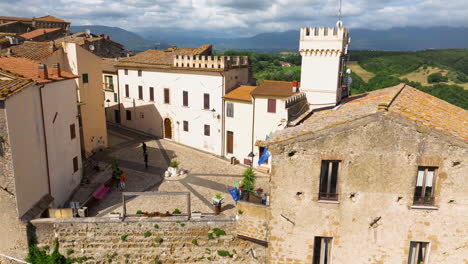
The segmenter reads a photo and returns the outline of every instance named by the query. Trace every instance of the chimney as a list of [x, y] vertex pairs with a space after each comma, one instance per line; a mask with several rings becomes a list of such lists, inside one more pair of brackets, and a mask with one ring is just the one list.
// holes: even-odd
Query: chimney
[[13, 52], [12, 52], [11, 48], [7, 48], [6, 55], [8, 57], [12, 56]]
[[296, 80], [292, 82], [292, 92], [294, 93], [298, 92], [298, 80], [297, 82]]
[[54, 63], [56, 64], [52, 64], [51, 75], [53, 75], [57, 77], [61, 77], [61, 73], [60, 64], [58, 63]]
[[38, 67], [38, 77], [42, 79], [48, 79], [48, 77], [47, 66], [44, 64], [39, 64]]

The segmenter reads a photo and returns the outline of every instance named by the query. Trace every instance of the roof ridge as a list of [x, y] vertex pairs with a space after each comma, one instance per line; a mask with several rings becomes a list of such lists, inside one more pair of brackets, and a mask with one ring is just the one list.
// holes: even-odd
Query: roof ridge
[[396, 94], [395, 94], [387, 105], [387, 107], [386, 105], [387, 110], [391, 107], [393, 103], [401, 93], [404, 89], [405, 88], [408, 86], [406, 83], [402, 83], [399, 85], [403, 85], [402, 86]]

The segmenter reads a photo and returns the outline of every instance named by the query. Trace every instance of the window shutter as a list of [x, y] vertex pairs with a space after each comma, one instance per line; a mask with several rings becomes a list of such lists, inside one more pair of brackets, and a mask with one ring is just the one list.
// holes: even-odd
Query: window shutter
[[276, 113], [276, 99], [268, 99], [268, 107], [267, 111], [270, 113]]
[[139, 99], [143, 99], [143, 87], [142, 86], [138, 86], [139, 98]]
[[183, 91], [183, 106], [188, 106], [188, 93], [187, 91]]
[[152, 87], [149, 88], [150, 97], [150, 101], [154, 101], [154, 88]]
[[125, 97], [129, 98], [130, 97], [129, 94], [129, 86], [127, 83], [125, 86]]
[[204, 96], [204, 109], [209, 109], [210, 107], [210, 98], [209, 94], [205, 93]]

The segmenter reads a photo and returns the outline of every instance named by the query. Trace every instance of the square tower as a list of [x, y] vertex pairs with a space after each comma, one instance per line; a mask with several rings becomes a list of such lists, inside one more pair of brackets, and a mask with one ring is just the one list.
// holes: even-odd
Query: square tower
[[301, 91], [306, 93], [308, 101], [312, 109], [336, 105], [340, 102], [343, 97], [347, 96], [347, 90], [343, 91], [341, 85], [341, 81], [343, 73], [344, 58], [348, 51], [349, 37], [349, 31], [338, 23], [337, 28], [311, 27], [303, 27], [300, 31], [300, 45], [299, 50], [302, 57], [301, 80]]

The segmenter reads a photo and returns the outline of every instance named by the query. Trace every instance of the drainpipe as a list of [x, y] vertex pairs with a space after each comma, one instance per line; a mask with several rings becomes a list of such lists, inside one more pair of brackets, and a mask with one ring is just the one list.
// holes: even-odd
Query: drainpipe
[[[252, 122], [252, 138], [251, 151], [253, 154], [254, 146], [254, 138], [255, 138], [254, 134], [255, 128], [254, 130], [255, 126], [255, 97], [252, 95], [251, 94], [253, 101], [253, 105]], [[254, 156], [252, 159], [252, 165], [253, 167]], [[259, 154], [260, 156], [260, 153]]]
[[46, 167], [47, 171], [48, 189], [48, 194], [52, 196], [51, 190], [50, 177], [49, 163], [48, 150], [47, 139], [45, 125], [45, 120], [44, 113], [43, 102], [42, 89], [46, 86], [43, 84], [39, 86], [40, 103], [42, 120], [43, 127], [44, 141], [45, 147]]
[[223, 97], [224, 97], [225, 93], [225, 77], [222, 71], [220, 74], [222, 77], [222, 99], [222, 128], [221, 130], [222, 134], [221, 155], [223, 158], [225, 155], [225, 131], [225, 101]]

